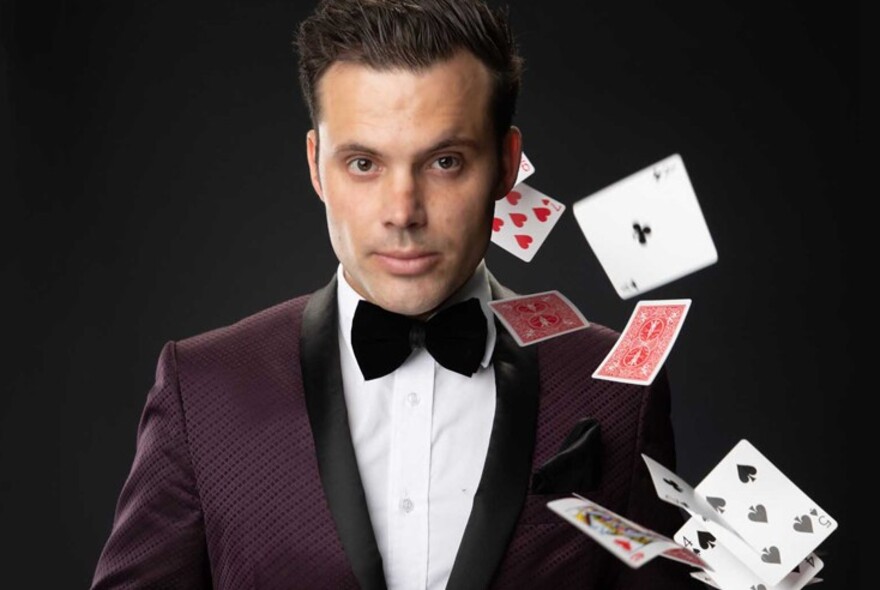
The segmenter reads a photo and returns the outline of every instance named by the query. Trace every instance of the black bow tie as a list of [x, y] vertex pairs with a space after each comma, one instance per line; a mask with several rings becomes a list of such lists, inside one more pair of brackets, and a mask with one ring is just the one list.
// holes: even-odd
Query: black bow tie
[[487, 322], [478, 299], [472, 298], [441, 310], [425, 322], [386, 310], [364, 300], [359, 301], [353, 318], [351, 338], [353, 351], [365, 380], [381, 377], [392, 372], [403, 363], [414, 349], [424, 346], [436, 361], [445, 368], [470, 377], [477, 371], [484, 355], [487, 335]]

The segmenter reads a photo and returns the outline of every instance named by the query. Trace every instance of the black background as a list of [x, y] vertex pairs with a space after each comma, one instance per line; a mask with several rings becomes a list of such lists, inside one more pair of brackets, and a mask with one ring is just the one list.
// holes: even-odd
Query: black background
[[[0, 585], [11, 588], [87, 588], [134, 453], [135, 430], [162, 343], [216, 327], [324, 284], [336, 269], [320, 203], [309, 186], [304, 149], [308, 120], [297, 85], [291, 33], [311, 2], [251, 1], [32, 2], [4, 0], [0, 14], [3, 68], [0, 89], [0, 188], [3, 210], [6, 387], [0, 400], [0, 544]], [[517, 121], [524, 134], [524, 149], [538, 170], [527, 183], [567, 204], [675, 152], [684, 159], [720, 256], [717, 264], [643, 295], [643, 299], [690, 297], [694, 303], [667, 364], [674, 390], [673, 415], [681, 476], [695, 485], [740, 438], [747, 438], [841, 524], [821, 547], [826, 590], [857, 587], [856, 485], [849, 458], [856, 450], [856, 387], [855, 325], [864, 324], [871, 300], [857, 299], [852, 228], [866, 226], [855, 181], [861, 105], [858, 6], [843, 2], [809, 8], [804, 3], [776, 0], [746, 7], [738, 1], [619, 3], [513, 2], [511, 16], [527, 66]], [[560, 289], [593, 321], [622, 329], [636, 301], [619, 299], [568, 210], [535, 259], [527, 265], [491, 244], [487, 264], [500, 279], [519, 292]]]

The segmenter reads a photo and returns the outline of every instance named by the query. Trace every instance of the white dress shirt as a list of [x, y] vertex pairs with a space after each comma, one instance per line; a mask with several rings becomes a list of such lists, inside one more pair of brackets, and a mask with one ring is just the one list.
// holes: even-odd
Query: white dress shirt
[[389, 590], [445, 589], [463, 535], [486, 458], [495, 411], [496, 391], [494, 369], [491, 360], [496, 335], [493, 316], [487, 304], [491, 297], [485, 264], [481, 262], [472, 278], [450, 299], [450, 304], [477, 296], [487, 321], [488, 335], [482, 365], [471, 378], [439, 366], [424, 348], [416, 350], [396, 371], [383, 377], [365, 382], [353, 353], [350, 336], [352, 318], [360, 297], [345, 280], [341, 264], [337, 270], [340, 360], [345, 399], [354, 448], [369, 511]]

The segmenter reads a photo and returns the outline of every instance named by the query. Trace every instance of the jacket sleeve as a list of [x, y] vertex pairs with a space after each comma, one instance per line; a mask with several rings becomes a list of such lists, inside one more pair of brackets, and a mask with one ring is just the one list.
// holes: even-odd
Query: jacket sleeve
[[[684, 516], [680, 509], [658, 498], [647, 467], [641, 456], [642, 452], [674, 472], [676, 468], [676, 456], [673, 430], [671, 420], [671, 397], [668, 377], [665, 369], [661, 369], [651, 386], [645, 388], [640, 411], [634, 459], [626, 514], [629, 519], [670, 538], [684, 523]], [[619, 575], [614, 586], [615, 590], [701, 590], [706, 587], [689, 575], [697, 568], [658, 556], [638, 569], [622, 568], [618, 570]]]
[[203, 518], [187, 440], [186, 423], [179, 390], [174, 343], [169, 341], [162, 349], [158, 363], [154, 385], [150, 390], [139, 422], [134, 460], [117, 502], [112, 528], [98, 561], [91, 586], [92, 590], [149, 588], [188, 589], [211, 588]]

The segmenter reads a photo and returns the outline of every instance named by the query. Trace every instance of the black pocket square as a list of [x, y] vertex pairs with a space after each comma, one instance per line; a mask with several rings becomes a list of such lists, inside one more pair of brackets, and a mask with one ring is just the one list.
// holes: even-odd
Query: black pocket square
[[564, 440], [558, 453], [543, 464], [532, 476], [531, 493], [542, 494], [585, 492], [595, 489], [599, 485], [601, 443], [600, 438], [600, 426], [597, 420], [588, 417], [580, 420]]

